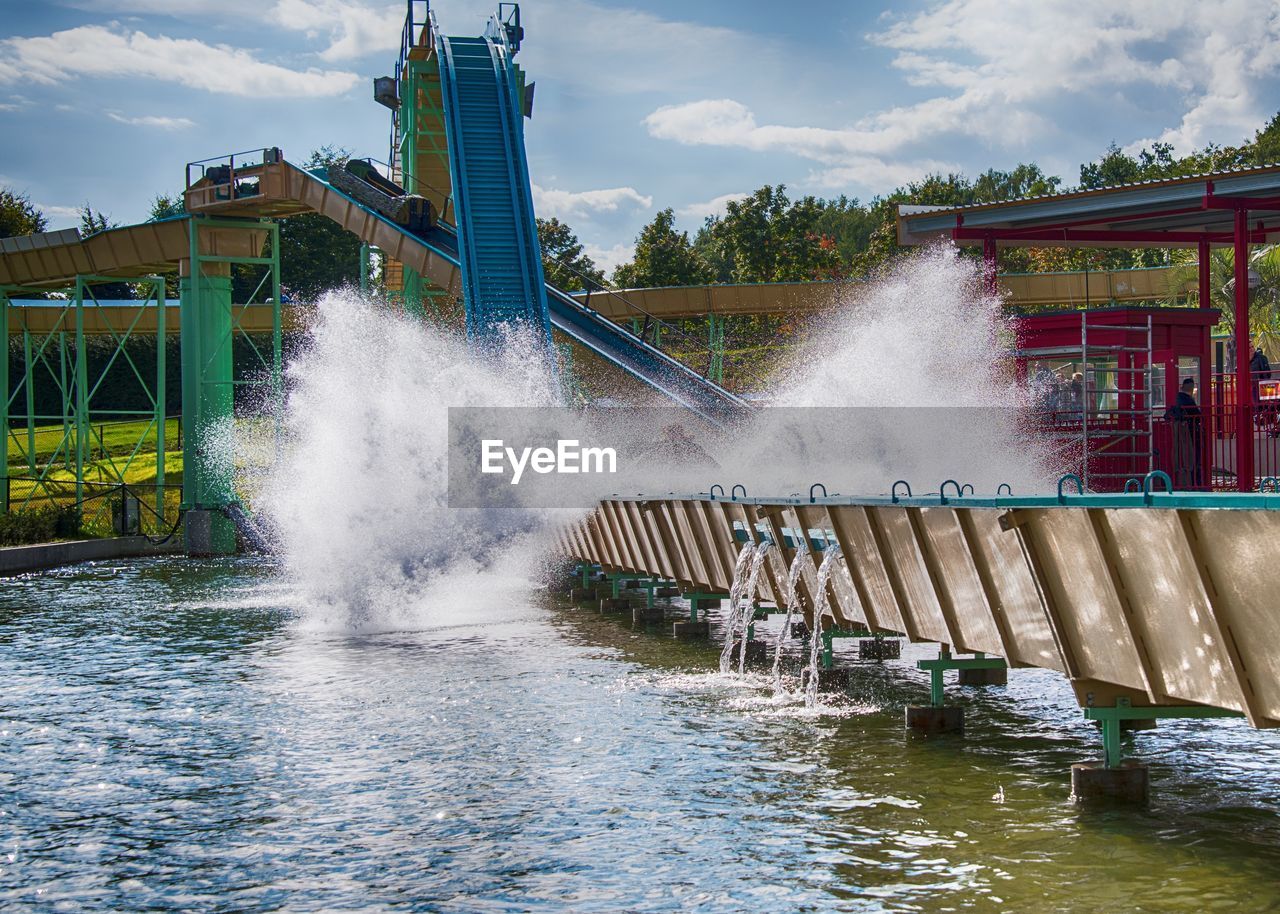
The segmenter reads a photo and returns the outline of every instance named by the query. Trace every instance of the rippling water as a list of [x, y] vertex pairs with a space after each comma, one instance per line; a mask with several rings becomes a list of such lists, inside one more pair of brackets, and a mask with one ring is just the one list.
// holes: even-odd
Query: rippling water
[[1082, 813], [1066, 801], [1069, 765], [1099, 750], [1058, 676], [1014, 670], [1008, 689], [966, 690], [967, 736], [928, 740], [903, 733], [901, 706], [925, 695], [924, 679], [906, 663], [857, 667], [852, 698], [835, 713], [815, 717], [771, 705], [763, 692], [717, 675], [715, 646], [682, 644], [547, 598], [511, 608], [504, 620], [408, 633], [348, 636], [309, 631], [284, 612], [273, 569], [251, 561], [159, 560], [91, 566], [4, 581], [0, 590], [0, 898], [5, 910], [134, 911], [986, 911], [1264, 911], [1280, 909], [1280, 737], [1231, 722], [1173, 724], [1139, 737], [1142, 758], [1151, 763], [1154, 803], [1146, 812]]

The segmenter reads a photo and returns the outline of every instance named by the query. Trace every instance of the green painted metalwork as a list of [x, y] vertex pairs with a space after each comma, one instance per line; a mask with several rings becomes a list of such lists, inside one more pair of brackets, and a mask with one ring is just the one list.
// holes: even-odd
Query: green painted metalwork
[[872, 633], [865, 629], [854, 629], [828, 628], [821, 633], [822, 645], [820, 660], [823, 669], [832, 669], [834, 664], [834, 641], [838, 638], [860, 638], [871, 637]]
[[[63, 504], [67, 482], [53, 475], [58, 468], [71, 472], [75, 503], [84, 513], [85, 527], [100, 528], [110, 516], [108, 499], [99, 498], [86, 510], [91, 494], [104, 495], [102, 486], [124, 485], [133, 464], [154, 433], [156, 460], [154, 505], [148, 515], [162, 529], [166, 512], [164, 464], [165, 450], [165, 304], [163, 279], [153, 276], [133, 280], [134, 290], [145, 292], [128, 327], [115, 324], [96, 296], [95, 285], [120, 282], [116, 277], [81, 275], [66, 289], [64, 303], [46, 334], [33, 333], [22, 317], [22, 378], [16, 390], [9, 390], [9, 313], [13, 308], [11, 290], [3, 291], [5, 394], [0, 400], [0, 424], [3, 428], [3, 458], [6, 476], [5, 510], [45, 500]], [[148, 400], [148, 409], [128, 410], [100, 402], [99, 392], [112, 368], [125, 365]], [[91, 376], [83, 322], [86, 308], [98, 308], [101, 322], [114, 345], [104, 365]], [[153, 375], [140, 369], [128, 349], [127, 343], [138, 336], [138, 324], [153, 307], [156, 318], [156, 367]], [[101, 422], [146, 420], [132, 448], [121, 460], [106, 446]], [[57, 422], [63, 433], [42, 465], [36, 435], [43, 420]], [[36, 389], [46, 375], [60, 397], [57, 414], [36, 413]], [[20, 417], [26, 431], [24, 446], [14, 434], [15, 398], [21, 391], [25, 405]], [[13, 477], [9, 462], [11, 441], [23, 452], [24, 472]], [[65, 326], [74, 320], [75, 339], [70, 366], [68, 362]], [[92, 458], [95, 431], [103, 455], [96, 463]], [[16, 504], [12, 496], [15, 482], [25, 490]], [[56, 371], [49, 358], [56, 341], [58, 356]], [[90, 468], [95, 475], [94, 492], [87, 491]]]
[[714, 313], [708, 313], [709, 353], [710, 351], [707, 379], [722, 385], [724, 380], [724, 368], [723, 364], [725, 352], [724, 318]]
[[950, 670], [1008, 669], [1005, 659], [987, 657], [981, 653], [976, 653], [970, 658], [957, 658], [952, 656], [948, 646], [942, 645], [937, 659], [917, 661], [916, 668], [930, 672], [931, 693], [931, 706], [936, 707], [943, 707], [945, 703], [944, 696], [944, 672]]
[[370, 275], [370, 265], [371, 247], [367, 242], [361, 243], [360, 256], [360, 289], [362, 293], [367, 295], [369, 291]]
[[0, 348], [0, 465], [3, 469], [4, 477], [3, 493], [0, 497], [0, 505], [6, 514], [9, 509], [9, 463], [8, 458], [10, 430], [8, 416], [9, 392], [9, 342], [8, 335], [10, 302], [7, 292], [4, 288], [0, 288], [0, 326], [3, 326], [3, 344]]
[[1100, 722], [1102, 726], [1104, 757], [1104, 766], [1111, 768], [1120, 766], [1124, 759], [1121, 737], [1122, 731], [1122, 722], [1134, 720], [1179, 719], [1219, 719], [1244, 717], [1241, 713], [1224, 709], [1198, 705], [1134, 707], [1128, 698], [1119, 698], [1113, 707], [1088, 707], [1083, 709], [1085, 719]]
[[[236, 501], [233, 455], [227, 443], [233, 433], [235, 385], [265, 386], [278, 445], [283, 396], [281, 301], [278, 227], [273, 221], [190, 217], [188, 270], [180, 282], [182, 326], [182, 362], [184, 419], [187, 430], [183, 495], [183, 507], [219, 510]], [[260, 256], [219, 256], [203, 252], [199, 241], [203, 230], [247, 230], [267, 233], [268, 254]], [[270, 354], [266, 356], [240, 323], [247, 308], [264, 301], [272, 307], [272, 338]], [[230, 267], [233, 263], [267, 268], [245, 302], [233, 303]], [[234, 341], [238, 336], [246, 340], [265, 380], [260, 377], [236, 381], [233, 361]], [[216, 551], [235, 551], [234, 528], [220, 513], [214, 520], [214, 543]]]

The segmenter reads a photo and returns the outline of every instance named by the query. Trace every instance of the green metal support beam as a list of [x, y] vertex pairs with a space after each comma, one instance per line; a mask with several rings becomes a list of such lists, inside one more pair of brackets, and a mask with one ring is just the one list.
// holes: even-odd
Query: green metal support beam
[[943, 707], [945, 703], [943, 673], [950, 670], [1007, 669], [1007, 663], [1004, 659], [987, 657], [980, 653], [975, 653], [972, 658], [956, 658], [951, 655], [948, 646], [944, 645], [940, 648], [938, 659], [916, 661], [917, 669], [930, 671], [931, 691], [931, 706], [936, 707]]
[[1114, 707], [1088, 707], [1083, 709], [1085, 719], [1102, 723], [1104, 763], [1107, 768], [1119, 767], [1124, 761], [1121, 739], [1122, 722], [1133, 720], [1174, 719], [1209, 719], [1240, 718], [1245, 715], [1235, 711], [1199, 705], [1134, 707], [1129, 699], [1119, 698]]

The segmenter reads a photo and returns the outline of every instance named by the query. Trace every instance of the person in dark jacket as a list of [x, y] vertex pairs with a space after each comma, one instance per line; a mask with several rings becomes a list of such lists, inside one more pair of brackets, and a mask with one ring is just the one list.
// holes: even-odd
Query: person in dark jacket
[[1256, 405], [1260, 400], [1258, 381], [1271, 380], [1272, 370], [1269, 360], [1261, 348], [1257, 347], [1254, 351], [1249, 363], [1253, 400]]
[[1202, 484], [1202, 413], [1195, 397], [1195, 378], [1187, 377], [1183, 381], [1175, 399], [1175, 406], [1168, 412], [1174, 421], [1175, 485], [1198, 488]]

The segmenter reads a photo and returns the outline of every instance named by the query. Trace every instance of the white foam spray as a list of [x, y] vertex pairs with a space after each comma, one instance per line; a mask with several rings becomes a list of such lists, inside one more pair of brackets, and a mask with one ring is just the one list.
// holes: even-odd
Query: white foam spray
[[520, 593], [519, 603], [526, 599], [534, 553], [519, 557], [520, 547], [552, 513], [514, 509], [455, 509], [448, 507], [448, 407], [453, 406], [549, 406], [558, 404], [558, 388], [531, 340], [516, 333], [508, 339], [503, 360], [481, 359], [461, 339], [402, 315], [349, 289], [322, 295], [310, 323], [307, 344], [288, 367], [289, 400], [285, 414], [285, 449], [253, 507], [269, 517], [303, 619], [322, 628], [381, 629], [408, 628], [459, 620], [461, 604], [469, 621]]
[[[771, 406], [812, 408], [762, 411], [719, 461], [732, 482], [745, 482], [751, 494], [786, 495], [818, 482], [847, 496], [886, 493], [895, 479], [908, 479], [917, 491], [934, 491], [945, 478], [973, 484], [977, 492], [992, 493], [1006, 481], [1020, 494], [1049, 490], [1057, 476], [1042, 450], [1029, 441], [1021, 426], [1027, 396], [1014, 379], [1007, 344], [1010, 336], [999, 297], [983, 292], [977, 266], [948, 244], [897, 262], [883, 277], [862, 290], [857, 300], [811, 334], [802, 351], [779, 373]], [[853, 407], [857, 410], [823, 413], [826, 407]]]

